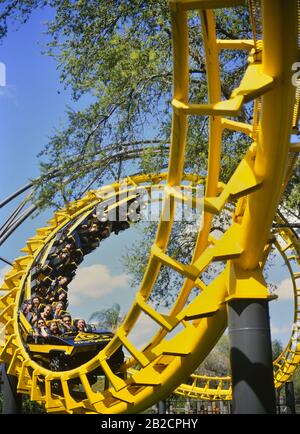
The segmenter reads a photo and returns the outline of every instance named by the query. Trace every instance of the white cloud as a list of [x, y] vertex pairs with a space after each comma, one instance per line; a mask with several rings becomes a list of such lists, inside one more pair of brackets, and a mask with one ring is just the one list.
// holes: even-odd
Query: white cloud
[[8, 85], [4, 86], [0, 86], [0, 97], [1, 97], [16, 101], [17, 96], [16, 87], [12, 85]]
[[111, 274], [109, 269], [105, 265], [99, 264], [94, 265], [83, 267], [78, 270], [74, 279], [69, 286], [69, 297], [70, 305], [80, 305], [86, 298], [98, 299], [111, 293], [117, 288], [128, 288], [128, 276], [124, 273], [115, 276]]
[[[9, 265], [8, 265], [4, 266], [4, 267], [0, 269], [0, 287], [1, 287], [4, 281], [4, 278], [7, 273], [8, 273], [11, 268]], [[1, 291], [0, 289], [0, 297], [6, 294], [6, 291]]]
[[290, 278], [286, 278], [277, 284], [277, 288], [275, 292], [275, 294], [279, 296], [279, 300], [292, 300], [294, 299], [293, 288], [292, 282]]
[[139, 318], [137, 322], [128, 336], [130, 341], [139, 349], [143, 348], [156, 333], [161, 327], [151, 318], [147, 314], [142, 313]]
[[0, 287], [3, 284], [5, 275], [6, 275], [11, 268], [9, 265], [8, 265], [4, 266], [4, 267], [0, 269]]

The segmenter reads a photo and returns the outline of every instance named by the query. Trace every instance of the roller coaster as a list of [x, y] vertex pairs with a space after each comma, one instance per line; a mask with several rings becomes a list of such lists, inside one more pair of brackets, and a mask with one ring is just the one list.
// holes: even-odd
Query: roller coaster
[[[241, 300], [260, 300], [266, 302], [273, 298], [263, 276], [264, 265], [273, 245], [282, 256], [289, 270], [293, 285], [295, 304], [295, 323], [289, 344], [274, 364], [275, 387], [279, 387], [293, 375], [300, 359], [299, 332], [299, 304], [300, 290], [297, 285], [300, 274], [295, 268], [299, 261], [299, 240], [282, 215], [277, 212], [279, 202], [293, 172], [300, 146], [291, 142], [291, 134], [298, 132], [300, 85], [296, 88], [292, 85], [292, 66], [299, 58], [299, 6], [296, 0], [262, 0], [260, 9], [255, 1], [249, 1], [253, 38], [248, 40], [217, 39], [214, 9], [247, 6], [243, 0], [170, 0], [174, 66], [171, 143], [167, 173], [134, 176], [90, 192], [54, 214], [53, 218], [30, 239], [22, 250], [24, 255], [16, 259], [4, 280], [0, 301], [2, 332], [0, 359], [7, 367], [8, 374], [18, 378], [18, 392], [43, 405], [48, 413], [139, 413], [173, 392], [208, 399], [231, 399], [230, 379], [194, 376], [192, 385], [181, 384], [192, 374], [213, 348], [226, 329], [228, 322], [228, 304]], [[22, 304], [36, 292], [53, 290], [55, 298], [58, 290], [57, 282], [65, 277], [69, 283], [75, 276], [77, 267], [85, 257], [113, 232], [128, 230], [136, 220], [129, 212], [116, 222], [109, 219], [110, 212], [118, 214], [123, 205], [134, 205], [139, 212], [141, 192], [154, 187], [164, 193], [161, 217], [144, 276], [131, 308], [115, 334], [102, 339], [103, 333], [82, 334], [76, 345], [87, 344], [89, 358], [54, 369], [52, 364], [35, 357], [37, 343], [30, 342], [31, 329], [22, 312]], [[168, 254], [168, 247], [178, 201], [190, 203], [185, 187], [193, 189], [201, 184], [205, 186], [205, 196], [201, 201], [204, 211], [191, 262], [183, 264]], [[199, 11], [206, 62], [208, 94], [207, 103], [199, 104], [189, 102], [189, 58], [188, 11]], [[208, 158], [205, 178], [197, 174], [184, 174], [186, 138], [189, 116], [205, 116], [209, 118]], [[219, 55], [220, 50], [243, 50], [249, 54], [244, 76], [228, 100], [222, 100]], [[220, 181], [220, 169], [223, 156], [222, 135], [225, 130], [244, 133], [252, 142], [226, 184]], [[153, 309], [149, 300], [159, 274], [165, 266], [185, 279], [168, 314]], [[138, 348], [132, 341], [132, 334], [139, 326], [142, 314], [155, 324], [157, 331], [143, 348]], [[232, 223], [219, 238], [213, 234], [213, 218], [232, 209]], [[223, 265], [211, 283], [204, 283], [203, 275], [211, 264]], [[240, 122], [240, 114], [246, 104], [253, 104], [253, 124]], [[105, 376], [105, 386], [99, 391], [93, 386], [98, 375]], [[259, 38], [258, 23], [262, 24], [263, 34]], [[57, 344], [48, 349], [57, 355]], [[197, 207], [199, 198], [192, 201], [192, 207]], [[163, 218], [168, 207], [170, 219]], [[130, 356], [123, 361], [124, 351]], [[69, 350], [62, 345], [66, 356]]]
[[[286, 221], [283, 217], [278, 215], [276, 220], [279, 225], [280, 229], [273, 229], [274, 238], [270, 238], [270, 242], [276, 249], [282, 258], [287, 267], [290, 277], [293, 290], [294, 302], [294, 310], [293, 327], [289, 341], [282, 353], [276, 359], [273, 364], [275, 389], [279, 389], [287, 382], [291, 380], [300, 360], [299, 336], [300, 326], [299, 288], [297, 286], [297, 279], [299, 278], [300, 252], [300, 245], [298, 237], [288, 225]], [[212, 401], [225, 400], [232, 400], [232, 395], [231, 376], [217, 377], [203, 375], [191, 374], [191, 384], [183, 384], [178, 387], [175, 392], [176, 394], [190, 398]]]

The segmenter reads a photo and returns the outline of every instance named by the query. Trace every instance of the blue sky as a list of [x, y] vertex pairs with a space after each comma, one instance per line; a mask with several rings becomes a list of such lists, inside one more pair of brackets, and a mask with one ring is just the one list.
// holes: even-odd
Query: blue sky
[[[66, 120], [65, 109], [67, 105], [77, 106], [72, 100], [69, 91], [62, 88], [59, 81], [59, 74], [54, 60], [40, 53], [47, 42], [47, 37], [43, 33], [45, 29], [43, 22], [51, 18], [51, 10], [35, 11], [28, 23], [16, 31], [10, 31], [8, 36], [0, 47], [0, 61], [6, 65], [6, 87], [0, 87], [0, 114], [1, 160], [0, 183], [1, 187], [0, 200], [27, 183], [28, 179], [38, 176], [39, 172], [37, 154], [41, 151], [56, 127], [63, 125]], [[130, 235], [122, 234], [116, 240], [111, 239], [106, 242], [105, 252], [101, 249], [85, 262], [85, 266], [97, 262], [106, 267], [105, 272], [120, 274], [124, 279], [123, 285], [129, 286], [123, 274], [122, 266], [118, 260], [119, 253], [135, 236], [132, 231]], [[36, 228], [43, 225], [51, 216], [51, 210], [43, 213], [33, 220], [26, 221], [1, 249], [1, 255], [11, 260], [19, 255], [18, 251], [25, 245], [26, 239], [34, 234]], [[96, 309], [110, 306], [115, 300], [111, 293], [104, 303], [95, 303], [94, 299], [81, 306], [83, 311], [82, 315], [87, 316]], [[10, 206], [0, 209], [0, 222], [4, 219], [17, 203], [13, 202]], [[79, 317], [79, 309], [74, 308], [74, 314]]]
[[[47, 142], [48, 138], [53, 132], [53, 128], [65, 120], [64, 107], [71, 101], [67, 91], [60, 96], [57, 92], [60, 87], [56, 66], [53, 60], [41, 55], [41, 44], [46, 42], [42, 23], [49, 15], [49, 11], [35, 13], [28, 24], [23, 26], [17, 31], [10, 31], [8, 36], [0, 47], [0, 61], [6, 64], [6, 87], [0, 88], [0, 107], [1, 167], [0, 175], [1, 195], [2, 199], [38, 175], [38, 162], [36, 155]], [[51, 213], [46, 213], [37, 219], [35, 223], [28, 221], [5, 246], [2, 253], [10, 259], [14, 257], [18, 248], [23, 245], [28, 235], [32, 235], [35, 228], [49, 217]], [[10, 209], [14, 207], [15, 203], [6, 209], [0, 211], [1, 222]]]
[[[36, 11], [28, 23], [16, 31], [11, 31], [0, 47], [0, 61], [6, 64], [6, 87], [0, 87], [0, 132], [1, 142], [0, 201], [39, 173], [36, 155], [44, 147], [55, 128], [63, 125], [66, 120], [65, 109], [67, 105], [76, 106], [72, 101], [69, 91], [63, 89], [59, 82], [59, 76], [54, 60], [40, 54], [47, 40], [43, 32], [45, 28], [42, 23], [51, 17], [51, 10]], [[71, 287], [73, 291], [71, 297], [73, 315], [88, 317], [94, 311], [111, 306], [116, 301], [120, 302], [123, 311], [127, 310], [134, 295], [134, 290], [129, 287], [128, 278], [120, 263], [120, 257], [125, 248], [137, 238], [137, 233], [133, 230], [110, 239], [81, 265], [78, 275]], [[288, 292], [287, 275], [279, 261], [274, 271], [274, 278], [281, 286], [283, 300], [271, 302], [271, 318], [273, 326], [273, 337], [279, 338], [284, 342], [289, 334], [291, 320], [292, 305]], [[36, 219], [27, 221], [4, 246], [0, 248], [0, 254], [10, 260], [19, 255], [18, 250], [24, 246], [27, 238], [33, 235], [37, 227], [44, 225], [51, 215], [51, 210], [39, 215]], [[0, 223], [16, 203], [0, 211]], [[4, 264], [0, 263], [0, 270], [4, 270]]]

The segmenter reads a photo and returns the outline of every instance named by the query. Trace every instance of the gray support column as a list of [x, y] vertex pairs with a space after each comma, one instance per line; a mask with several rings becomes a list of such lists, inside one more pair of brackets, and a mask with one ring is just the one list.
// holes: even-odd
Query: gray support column
[[277, 403], [277, 414], [281, 414], [281, 389], [277, 389], [276, 393]]
[[3, 366], [2, 375], [2, 379], [3, 383], [2, 387], [3, 397], [3, 405], [2, 414], [21, 414], [22, 410], [22, 395], [17, 393], [17, 384], [18, 380], [17, 377], [6, 374], [6, 370]]
[[232, 374], [232, 383], [233, 397], [232, 402], [233, 410], [233, 414], [276, 414], [276, 402], [273, 375], [272, 352], [269, 318], [268, 300], [263, 300], [241, 299], [239, 300], [233, 300], [228, 303], [228, 321], [230, 348], [230, 355]]
[[166, 400], [160, 400], [158, 403], [158, 414], [166, 414], [167, 407], [166, 406]]
[[288, 382], [284, 384], [286, 385], [285, 386], [286, 402], [287, 414], [295, 414], [296, 412], [295, 406], [295, 402], [294, 387], [293, 382]]

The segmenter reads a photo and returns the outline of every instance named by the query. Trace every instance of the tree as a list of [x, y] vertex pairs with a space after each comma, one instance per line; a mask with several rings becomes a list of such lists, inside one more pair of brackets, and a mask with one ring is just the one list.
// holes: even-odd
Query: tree
[[[22, 397], [22, 409], [21, 407], [22, 414], [45, 414], [46, 412], [44, 408], [40, 406], [37, 402], [31, 401], [28, 396], [24, 395]], [[4, 393], [0, 392], [0, 414], [2, 414], [3, 402], [3, 394]]]
[[[230, 367], [229, 354], [230, 348], [228, 335], [224, 334], [220, 339], [214, 348], [211, 352], [203, 362], [198, 369], [198, 373], [202, 375], [222, 376], [226, 376], [230, 375]], [[282, 353], [283, 349], [282, 343], [277, 339], [272, 340], [273, 360], [277, 359], [278, 356]]]
[[227, 335], [223, 335], [219, 341], [197, 370], [200, 375], [221, 376], [226, 376], [230, 375], [229, 349], [229, 340]]
[[282, 352], [283, 350], [283, 346], [281, 341], [277, 339], [273, 339], [275, 340], [272, 340], [272, 353], [273, 361], [277, 359]]
[[45, 414], [46, 412], [44, 408], [36, 402], [35, 401], [31, 401], [29, 397], [27, 395], [23, 395], [22, 404], [22, 413], [25, 414]]
[[[172, 76], [172, 55], [169, 6], [167, 0], [136, 0], [132, 1], [116, 0], [99, 1], [83, 0], [29, 0], [23, 1], [11, 0], [5, 2], [0, 18], [0, 34], [5, 35], [11, 20], [27, 21], [34, 9], [50, 5], [55, 12], [55, 18], [46, 25], [49, 41], [46, 53], [57, 60], [62, 83], [72, 89], [74, 101], [88, 95], [92, 101], [86, 108], [76, 112], [68, 108], [69, 125], [54, 134], [40, 155], [42, 180], [36, 183], [36, 201], [40, 207], [52, 205], [58, 207], [69, 200], [79, 197], [86, 188], [117, 179], [133, 171], [159, 171], [166, 167], [170, 129], [170, 107]], [[205, 101], [207, 92], [206, 81], [206, 70], [201, 43], [200, 23], [196, 12], [190, 15], [190, 31], [191, 51], [190, 62], [191, 84], [190, 100], [199, 102]], [[205, 164], [207, 153], [207, 121], [192, 117], [190, 121], [186, 163], [186, 170], [206, 174]], [[218, 37], [237, 38], [250, 38], [249, 14], [243, 7], [216, 12]], [[228, 98], [231, 89], [240, 79], [246, 54], [224, 53], [220, 57], [224, 73], [223, 96]], [[249, 141], [239, 134], [228, 133], [225, 138], [222, 174], [224, 180], [229, 177], [236, 160], [242, 156]], [[241, 118], [251, 120], [251, 108], [246, 108]]]
[[107, 309], [103, 309], [99, 311], [94, 312], [90, 317], [88, 321], [89, 322], [95, 322], [96, 320], [96, 323], [99, 328], [106, 328], [110, 330], [115, 331], [121, 323], [123, 319], [123, 318], [120, 314], [121, 309], [119, 304], [118, 303], [114, 303], [111, 307]]
[[298, 404], [300, 401], [300, 371], [299, 367], [298, 367], [294, 375], [293, 380], [294, 383], [295, 399]]

